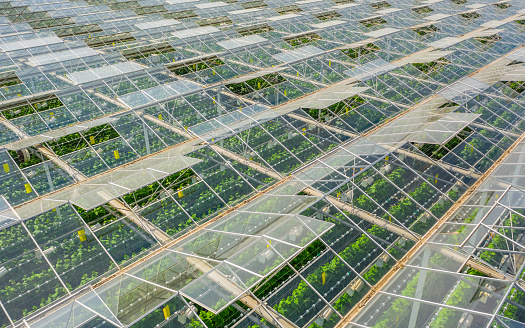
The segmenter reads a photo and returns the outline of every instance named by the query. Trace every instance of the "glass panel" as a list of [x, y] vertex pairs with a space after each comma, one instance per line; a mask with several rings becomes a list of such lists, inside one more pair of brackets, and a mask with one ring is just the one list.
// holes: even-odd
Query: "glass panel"
[[74, 290], [103, 274], [115, 266], [114, 264], [98, 242], [91, 231], [84, 223], [81, 217], [76, 214], [72, 207], [68, 205], [64, 205], [26, 221], [26, 226], [42, 250], [47, 259], [53, 266], [56, 272], [69, 289]]
[[167, 300], [173, 297], [175, 293], [132, 277], [128, 275], [120, 275], [102, 286], [95, 289], [95, 292], [118, 320], [124, 324], [129, 324], [154, 309]]
[[0, 276], [0, 300], [6, 310], [9, 314], [12, 320], [18, 320], [30, 313], [52, 302], [65, 295], [66, 291], [57, 276], [47, 262], [41, 251], [37, 247], [22, 224], [18, 224], [3, 228], [0, 232], [0, 243], [3, 249], [0, 253], [0, 269], [2, 273]]

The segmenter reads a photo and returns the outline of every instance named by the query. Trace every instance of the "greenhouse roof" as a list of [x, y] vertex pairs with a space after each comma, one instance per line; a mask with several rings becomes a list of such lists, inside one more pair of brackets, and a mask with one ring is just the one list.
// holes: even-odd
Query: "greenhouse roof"
[[510, 328], [525, 326], [525, 133], [525, 2], [518, 0], [434, 0], [422, 1], [382, 0], [167, 0], [25, 0], [0, 2], [0, 328], [38, 327], [347, 328], [397, 327]]

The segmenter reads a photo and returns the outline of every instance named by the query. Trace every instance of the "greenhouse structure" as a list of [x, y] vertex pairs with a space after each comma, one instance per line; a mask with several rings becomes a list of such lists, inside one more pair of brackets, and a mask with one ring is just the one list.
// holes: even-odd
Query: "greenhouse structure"
[[525, 0], [0, 0], [0, 328], [155, 328], [516, 328], [525, 326]]

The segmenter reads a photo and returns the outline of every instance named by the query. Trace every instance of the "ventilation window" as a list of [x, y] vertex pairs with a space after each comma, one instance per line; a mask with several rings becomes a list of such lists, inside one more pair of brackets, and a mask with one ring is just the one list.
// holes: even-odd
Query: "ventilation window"
[[137, 15], [146, 15], [150, 14], [167, 12], [168, 11], [164, 6], [160, 5], [156, 6], [152, 6], [139, 8], [135, 8], [134, 11]]
[[[32, 114], [39, 112], [50, 110], [64, 105], [62, 103], [56, 96], [55, 94], [34, 98], [30, 100], [21, 100], [9, 105], [9, 107], [0, 108], [0, 111], [6, 119], [12, 119]], [[51, 112], [47, 115], [54, 116], [53, 112]]]
[[423, 7], [412, 8], [412, 10], [416, 13], [421, 15], [424, 14], [429, 13], [434, 11], [434, 10], [427, 6], [423, 6]]
[[175, 74], [180, 76], [215, 67], [222, 65], [224, 65], [224, 62], [215, 56], [205, 59], [196, 60], [192, 60], [180, 63], [167, 64], [166, 67]]
[[125, 50], [121, 51], [122, 55], [129, 60], [134, 60], [162, 54], [168, 53], [176, 51], [167, 41], [162, 43], [153, 45], [149, 45]]
[[496, 34], [491, 36], [485, 37], [479, 37], [473, 38], [485, 45], [490, 44], [490, 45], [502, 39], [501, 38], [499, 35], [498, 35]]
[[369, 19], [361, 20], [360, 23], [367, 27], [367, 28], [383, 24], [387, 23], [387, 21], [381, 17], [374, 17]]
[[320, 36], [315, 33], [310, 33], [290, 38], [283, 38], [283, 40], [293, 47], [312, 42], [317, 41], [322, 39]]
[[85, 38], [84, 41], [88, 46], [92, 48], [101, 47], [109, 45], [115, 45], [124, 43], [128, 42], [137, 41], [128, 31], [124, 33], [120, 33], [100, 36], [97, 37]]
[[337, 18], [342, 16], [341, 14], [336, 11], [327, 11], [329, 12], [325, 12], [314, 14], [314, 16], [318, 19], [322, 21], [325, 21]]
[[508, 81], [503, 83], [516, 92], [520, 94], [524, 92], [525, 90], [525, 81]]
[[274, 30], [272, 27], [267, 24], [263, 24], [259, 25], [240, 28], [237, 29], [237, 32], [243, 36], [245, 36], [257, 34], [270, 32]]
[[370, 5], [373, 9], [378, 10], [380, 10], [388, 8], [392, 6], [391, 4], [390, 4], [386, 1], [378, 1], [380, 2], [371, 3]]
[[261, 8], [269, 6], [263, 1], [262, 1], [249, 1], [251, 2], [240, 3], [240, 4], [244, 9]]
[[344, 50], [340, 50], [346, 55], [353, 59], [361, 57], [377, 51], [381, 49], [373, 43], [369, 43], [369, 44], [355, 48], [343, 49]]
[[266, 75], [248, 80], [240, 83], [230, 84], [226, 86], [229, 90], [238, 95], [244, 95], [249, 94], [255, 91], [261, 90], [269, 87], [286, 81], [286, 79], [277, 73], [272, 73]]
[[0, 87], [8, 87], [20, 84], [22, 84], [22, 82], [14, 72], [7, 72], [9, 73], [4, 73], [0, 74]]
[[303, 10], [299, 7], [296, 5], [289, 5], [291, 6], [287, 6], [276, 8], [275, 9], [280, 15], [291, 14], [291, 13], [302, 12]]
[[462, 17], [469, 20], [473, 20], [478, 18], [482, 16], [479, 13], [475, 12], [467, 12], [469, 13], [464, 13], [460, 15]]
[[424, 144], [420, 143], [415, 145], [417, 148], [429, 157], [435, 160], [439, 160], [462, 143], [463, 140], [468, 139], [466, 138], [474, 132], [470, 127], [466, 127], [456, 135], [445, 144], [444, 145], [434, 144]]
[[131, 9], [139, 8], [142, 6], [136, 1], [127, 1], [125, 2], [120, 2], [108, 4], [109, 7], [114, 10]]
[[498, 3], [494, 4], [497, 8], [502, 9], [502, 10], [507, 9], [511, 7], [511, 5], [505, 2], [506, 3]]
[[163, 13], [162, 16], [163, 18], [168, 19], [177, 19], [194, 18], [199, 16], [192, 10], [185, 10], [183, 11], [175, 12]]
[[427, 63], [413, 63], [412, 65], [423, 73], [428, 74], [444, 67], [449, 64], [450, 64], [450, 61], [444, 58], [443, 58], [438, 59], [438, 60]]
[[430, 25], [413, 29], [418, 35], [423, 36], [430, 34], [432, 34], [440, 30], [438, 27], [432, 24], [433, 25]]
[[233, 21], [231, 20], [226, 16], [222, 16], [220, 17], [216, 17], [205, 19], [197, 20], [196, 22], [199, 26], [203, 27], [208, 26], [219, 26], [233, 24]]
[[90, 24], [88, 25], [75, 26], [58, 29], [53, 30], [54, 33], [59, 37], [65, 37], [77, 35], [91, 34], [94, 33], [103, 32], [103, 30], [96, 24]]

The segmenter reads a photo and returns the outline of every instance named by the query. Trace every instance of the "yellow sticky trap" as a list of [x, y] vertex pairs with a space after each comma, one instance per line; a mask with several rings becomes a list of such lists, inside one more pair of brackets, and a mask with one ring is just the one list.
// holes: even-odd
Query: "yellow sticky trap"
[[21, 94], [18, 94], [18, 97], [21, 97]]
[[169, 305], [165, 305], [167, 306], [163, 308], [163, 312], [165, 319], [168, 319], [170, 316], [170, 312]]
[[331, 61], [329, 61], [329, 66], [331, 66]]
[[25, 186], [26, 193], [28, 193], [28, 194], [32, 192], [32, 189], [30, 184], [28, 183], [27, 183], [23, 186]]
[[213, 69], [212, 71], [212, 75], [216, 75], [216, 73]]
[[80, 241], [82, 242], [87, 240], [86, 233], [85, 235], [85, 230], [83, 229], [78, 231], [77, 231], [79, 238]]
[[158, 114], [160, 115], [158, 116], [159, 120], [162, 120], [162, 114]]
[[269, 248], [271, 244], [271, 240], [269, 240], [267, 246], [267, 248]]
[[115, 159], [119, 159], [120, 157], [118, 150], [114, 150], [114, 155]]
[[112, 46], [115, 46], [115, 43], [112, 43]]
[[183, 192], [181, 189], [178, 193], [178, 197], [181, 198], [184, 196]]
[[184, 128], [186, 131], [188, 129], [186, 125]]
[[322, 275], [322, 284], [323, 286], [326, 282], [326, 272], [323, 272]]
[[86, 241], [85, 229], [84, 231], [83, 229], [78, 231], [77, 231], [79, 239], [81, 242]]
[[56, 212], [56, 208], [53, 208], [52, 211], [55, 212]]
[[262, 88], [261, 87], [261, 82], [258, 82], [258, 89]]
[[95, 144], [95, 140], [94, 136], [90, 136], [90, 144], [93, 144], [91, 145]]
[[388, 161], [389, 160], [389, 156], [386, 156], [385, 159], [385, 161]]
[[389, 218], [389, 222], [393, 221], [392, 220], [390, 215]]
[[287, 90], [284, 90], [284, 95], [287, 96]]
[[10, 168], [8, 163], [4, 163], [6, 164], [3, 164], [3, 166], [5, 173], [9, 173], [10, 172]]
[[299, 72], [297, 72], [297, 76], [299, 76]]
[[302, 131], [306, 131], [306, 128], [302, 128]]
[[54, 116], [54, 113], [52, 112], [50, 112], [50, 116]]

